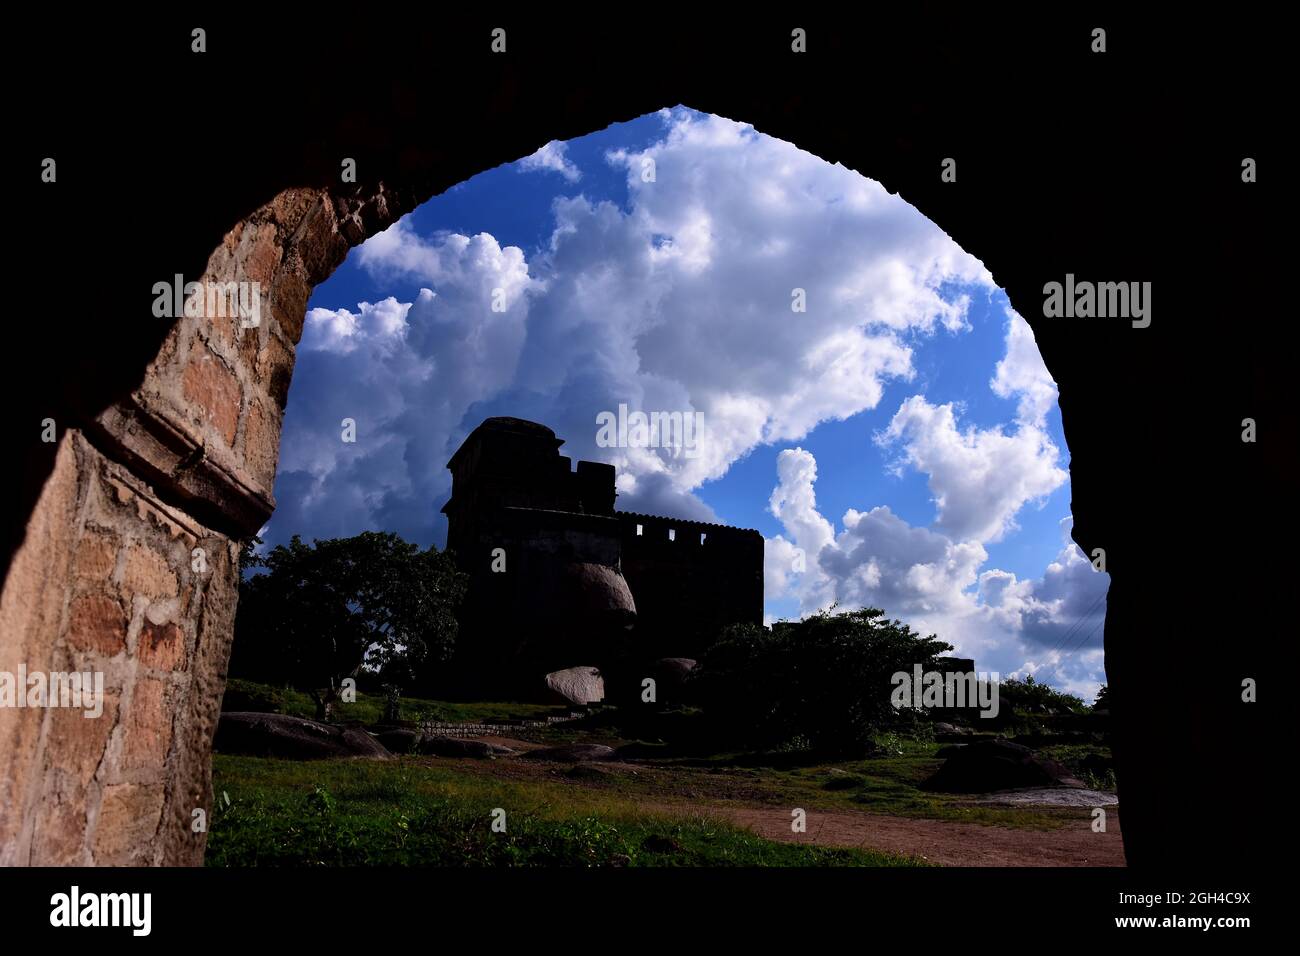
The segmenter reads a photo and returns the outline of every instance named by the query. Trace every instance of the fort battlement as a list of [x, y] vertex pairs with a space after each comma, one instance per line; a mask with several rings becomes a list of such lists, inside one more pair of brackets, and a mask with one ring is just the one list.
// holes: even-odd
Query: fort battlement
[[648, 547], [665, 541], [682, 547], [694, 546], [711, 548], [752, 547], [757, 541], [761, 546], [762, 535], [755, 530], [706, 522], [622, 511], [616, 511], [615, 515], [623, 528], [625, 538], [639, 539], [634, 542]]
[[489, 418], [475, 428], [447, 464], [453, 476], [452, 496], [443, 509], [449, 520], [448, 546], [471, 579], [463, 624], [466, 639], [479, 645], [482, 659], [535, 662], [551, 668], [601, 663], [590, 655], [612, 642], [611, 633], [630, 630], [632, 650], [648, 657], [698, 657], [726, 624], [762, 622], [763, 537], [757, 531], [671, 517], [616, 511], [615, 468], [609, 464], [572, 460], [558, 452], [563, 443], [548, 427], [516, 418]]
[[764, 538], [758, 531], [716, 524], [628, 512], [615, 512], [621, 528], [621, 570], [638, 602], [638, 629], [653, 635], [668, 656], [699, 656], [723, 626], [738, 623], [760, 623], [762, 619]]

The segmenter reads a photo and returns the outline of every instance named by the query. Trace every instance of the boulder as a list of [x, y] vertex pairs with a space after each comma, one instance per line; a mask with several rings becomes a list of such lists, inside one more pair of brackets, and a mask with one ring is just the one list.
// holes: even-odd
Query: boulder
[[605, 696], [604, 680], [600, 670], [590, 666], [579, 666], [551, 672], [545, 676], [545, 684], [549, 695], [558, 702], [573, 705], [584, 706], [602, 701]]
[[1064, 765], [1029, 748], [1002, 738], [995, 738], [968, 744], [952, 752], [936, 773], [920, 786], [925, 790], [945, 792], [980, 793], [1030, 787], [1083, 787], [1083, 783], [1072, 777]]
[[332, 725], [293, 716], [252, 712], [227, 712], [220, 715], [213, 746], [220, 753], [302, 760], [354, 757], [373, 759], [391, 759], [391, 753], [371, 735], [357, 728]]
[[529, 759], [576, 763], [592, 761], [611, 760], [615, 758], [615, 751], [608, 746], [591, 744], [568, 744], [529, 751], [523, 756]]
[[419, 752], [419, 747], [423, 736], [418, 730], [402, 728], [389, 728], [375, 734], [375, 738], [390, 752], [394, 754], [411, 754]]
[[656, 695], [658, 703], [678, 703], [684, 698], [689, 675], [699, 666], [696, 660], [682, 657], [669, 657], [656, 660], [651, 664], [649, 676], [656, 680]]
[[968, 727], [941, 721], [932, 724], [935, 740], [942, 743], [949, 743], [960, 740], [965, 737], [972, 735], [972, 730]]
[[421, 740], [418, 752], [425, 755], [433, 755], [445, 757], [465, 757], [479, 759], [493, 759], [498, 756], [512, 755], [516, 752], [508, 748], [477, 740], [469, 740], [451, 737], [429, 736]]
[[602, 564], [577, 562], [565, 566], [560, 583], [560, 606], [567, 608], [570, 623], [576, 626], [593, 623], [606, 627], [630, 629], [636, 618], [636, 608], [634, 598], [626, 581], [619, 569]]

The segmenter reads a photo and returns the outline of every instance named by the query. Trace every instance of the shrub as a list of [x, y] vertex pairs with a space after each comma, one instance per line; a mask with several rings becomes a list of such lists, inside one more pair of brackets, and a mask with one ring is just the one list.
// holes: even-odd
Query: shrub
[[770, 629], [751, 625], [729, 627], [706, 655], [695, 679], [709, 720], [720, 740], [743, 746], [777, 749], [793, 746], [821, 752], [861, 754], [870, 750], [872, 736], [883, 729], [909, 727], [919, 719], [913, 710], [897, 710], [891, 705], [892, 675], [898, 671], [911, 672], [913, 665], [933, 666], [935, 658], [953, 648], [935, 637], [921, 637], [900, 621], [886, 619], [878, 608], [838, 613], [824, 612], [796, 622], [779, 622]]
[[284, 694], [277, 689], [249, 681], [232, 678], [228, 680], [221, 706], [222, 711], [234, 712], [284, 713]]
[[1017, 713], [1040, 715], [1065, 714], [1081, 714], [1087, 712], [1087, 705], [1077, 696], [1059, 691], [1045, 683], [1037, 682], [1031, 674], [1022, 681], [1014, 678], [1003, 679], [999, 684], [1000, 711], [1008, 714]]

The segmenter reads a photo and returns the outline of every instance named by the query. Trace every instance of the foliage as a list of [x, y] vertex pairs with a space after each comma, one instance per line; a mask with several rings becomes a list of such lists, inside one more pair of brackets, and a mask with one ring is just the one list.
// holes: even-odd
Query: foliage
[[892, 675], [899, 671], [911, 673], [915, 663], [930, 668], [935, 658], [953, 648], [933, 636], [923, 638], [902, 622], [886, 619], [882, 611], [871, 608], [848, 612], [825, 612], [794, 622], [779, 622], [770, 629], [751, 625], [731, 626], [705, 656], [698, 677], [701, 700], [720, 738], [742, 745], [776, 749], [795, 747], [830, 753], [862, 753], [872, 749], [871, 736], [885, 728], [905, 727], [917, 719], [914, 711], [896, 709], [891, 705]]
[[350, 538], [316, 540], [309, 546], [295, 535], [288, 546], [277, 546], [262, 558], [247, 545], [240, 565], [254, 571], [242, 580], [231, 663], [231, 674], [276, 685], [300, 686], [313, 694], [321, 720], [330, 714], [341, 693], [343, 679], [357, 677], [363, 667], [379, 671], [401, 666], [410, 671], [448, 659], [458, 631], [454, 612], [465, 592], [466, 580], [446, 553], [418, 547], [391, 533], [366, 532]]
[[[556, 711], [553, 704], [509, 702], [449, 702], [408, 697], [401, 697], [401, 703], [404, 719], [470, 722], [493, 722], [541, 719]], [[255, 710], [308, 718], [314, 717], [316, 706], [309, 694], [289, 688], [276, 688], [237, 678], [227, 680], [226, 696], [223, 700], [223, 710]], [[355, 702], [338, 702], [333, 710], [337, 718], [367, 724], [383, 723], [386, 700], [383, 695], [358, 692]]]
[[998, 689], [1001, 712], [1008, 715], [1017, 713], [1032, 714], [1083, 714], [1088, 709], [1080, 697], [1059, 691], [1047, 684], [1036, 681], [1030, 674], [1023, 680], [1008, 678], [1000, 681]]
[[248, 711], [264, 713], [287, 713], [286, 692], [263, 684], [236, 678], [232, 678], [227, 681], [222, 702], [222, 709], [226, 711]]

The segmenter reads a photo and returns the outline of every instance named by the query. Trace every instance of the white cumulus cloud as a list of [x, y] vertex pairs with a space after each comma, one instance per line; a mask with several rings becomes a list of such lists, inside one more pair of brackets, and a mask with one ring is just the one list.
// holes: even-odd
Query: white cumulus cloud
[[1026, 503], [1044, 498], [1068, 481], [1068, 475], [1059, 465], [1059, 451], [1041, 426], [1020, 421], [1009, 430], [999, 426], [989, 428], [959, 427], [957, 409], [953, 404], [933, 405], [918, 394], [905, 400], [886, 428], [876, 438], [883, 446], [901, 446], [903, 461], [926, 474], [938, 513], [936, 528], [956, 538], [987, 542], [999, 540], [1014, 527], [1014, 516]]
[[[396, 517], [426, 540], [447, 487], [445, 461], [468, 430], [489, 414], [510, 414], [544, 421], [568, 442], [565, 453], [617, 465], [621, 508], [711, 515], [694, 492], [762, 443], [798, 440], [823, 421], [847, 418], [879, 404], [886, 382], [912, 378], [912, 339], [918, 335], [961, 334], [969, 298], [946, 287], [994, 289], [988, 271], [909, 205], [862, 177], [732, 121], [679, 109], [663, 114], [663, 136], [642, 152], [612, 152], [608, 161], [628, 172], [628, 207], [580, 196], [556, 198], [550, 241], [530, 256], [487, 235], [418, 234], [408, 217], [367, 241], [353, 255], [377, 282], [400, 278], [425, 286], [417, 300], [311, 312], [288, 414], [282, 476], [308, 488], [303, 507], [317, 509], [320, 523], [301, 512], [276, 523], [368, 527]], [[632, 409], [703, 414], [703, 437], [689, 456], [654, 448], [600, 448], [595, 416], [623, 404]], [[519, 169], [569, 169], [564, 146], [555, 142], [520, 163]], [[357, 445], [337, 448], [339, 404], [348, 405], [360, 425]], [[299, 396], [302, 389], [324, 391], [320, 375], [365, 385], [365, 394]], [[375, 471], [364, 494], [342, 484], [364, 476], [368, 464]], [[802, 290], [807, 311], [794, 312], [795, 290]], [[655, 162], [653, 182], [641, 176], [646, 160]]]
[[522, 171], [544, 170], [558, 173], [571, 183], [577, 183], [582, 177], [581, 171], [567, 158], [567, 145], [561, 141], [551, 141], [529, 156], [520, 161], [518, 167]]

